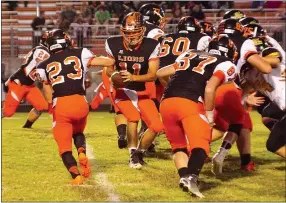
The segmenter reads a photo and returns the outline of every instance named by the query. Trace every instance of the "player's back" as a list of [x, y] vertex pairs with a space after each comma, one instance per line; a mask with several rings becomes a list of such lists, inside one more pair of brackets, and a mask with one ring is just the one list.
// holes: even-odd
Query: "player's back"
[[90, 51], [84, 48], [79, 49], [66, 49], [53, 55], [48, 59], [42, 63], [38, 67], [38, 72], [41, 68], [45, 71], [46, 77], [45, 79], [49, 81], [54, 91], [53, 96], [54, 98], [59, 97], [67, 96], [77, 94], [81, 95], [85, 95], [84, 79], [87, 67], [86, 68], [88, 57], [84, 56], [90, 54]]
[[[204, 97], [204, 93], [205, 87], [207, 82], [216, 70], [220, 70], [223, 66], [227, 67], [231, 67], [233, 65], [228, 58], [222, 56], [216, 55], [201, 51], [189, 50], [178, 57], [176, 61], [176, 71], [170, 80], [165, 90], [163, 98], [175, 97], [186, 98], [196, 102], [201, 101]], [[236, 71], [233, 67], [230, 71]], [[231, 76], [233, 72], [230, 73]]]
[[197, 33], [185, 31], [180, 31], [180, 32], [169, 34], [164, 36], [162, 41], [160, 53], [160, 67], [163, 67], [168, 65], [173, 64], [177, 57], [186, 51], [190, 49], [204, 51], [207, 46], [204, 42], [209, 41], [210, 37], [202, 33]]
[[24, 58], [24, 60], [21, 66], [10, 78], [12, 80], [18, 80], [22, 85], [26, 85], [28, 86], [33, 84], [36, 78], [35, 75], [35, 69], [38, 64], [42, 61], [46, 59], [50, 56], [46, 47], [42, 46], [35, 46]]

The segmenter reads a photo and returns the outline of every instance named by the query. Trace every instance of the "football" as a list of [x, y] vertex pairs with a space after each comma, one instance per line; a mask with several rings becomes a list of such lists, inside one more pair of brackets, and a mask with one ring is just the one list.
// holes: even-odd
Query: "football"
[[124, 82], [124, 80], [119, 72], [114, 72], [111, 77], [111, 80], [114, 86], [114, 87], [119, 88], [123, 88], [127, 86], [128, 84], [128, 82]]

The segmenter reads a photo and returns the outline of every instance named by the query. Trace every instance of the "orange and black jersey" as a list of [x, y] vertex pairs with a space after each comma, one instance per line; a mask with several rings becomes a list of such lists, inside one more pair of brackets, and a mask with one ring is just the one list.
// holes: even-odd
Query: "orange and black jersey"
[[[137, 75], [142, 75], [147, 74], [149, 67], [149, 60], [158, 59], [159, 47], [160, 45], [158, 41], [153, 39], [144, 37], [141, 44], [136, 48], [134, 50], [130, 50], [126, 48], [123, 42], [123, 36], [117, 37], [110, 37], [108, 40], [107, 38], [105, 48], [109, 57], [115, 58], [115, 68], [117, 71], [126, 70], [132, 74]], [[130, 82], [126, 88], [137, 91], [145, 91], [145, 82]]]
[[21, 85], [25, 85], [29, 86], [33, 84], [36, 78], [35, 74], [36, 70], [36, 66], [41, 62], [46, 59], [50, 57], [50, 55], [47, 48], [43, 46], [38, 46], [34, 48], [25, 56], [25, 57], [23, 62], [21, 66], [10, 78], [11, 82], [12, 81], [20, 82]]
[[48, 59], [40, 64], [37, 68], [37, 73], [41, 80], [48, 83], [52, 85], [53, 91], [53, 98], [74, 95], [74, 94], [85, 95], [85, 84], [84, 86], [85, 77], [88, 65], [94, 57], [92, 52], [85, 48], [80, 48], [78, 49], [67, 49], [57, 53], [53, 55]]
[[174, 97], [186, 98], [196, 102], [203, 102], [204, 94], [206, 85], [208, 80], [214, 75], [220, 78], [222, 82], [227, 82], [235, 79], [236, 73], [236, 67], [228, 58], [221, 56], [212, 54], [205, 52], [192, 50], [188, 50], [188, 51], [182, 54], [176, 59], [176, 63], [174, 64], [176, 71], [170, 80], [164, 92], [163, 99], [167, 98]]
[[161, 44], [160, 51], [160, 68], [170, 65], [174, 63], [177, 57], [187, 50], [192, 49], [201, 51], [205, 51], [207, 49], [209, 42], [211, 38], [205, 34], [201, 33], [190, 33], [186, 31], [180, 31], [180, 32], [163, 36], [163, 40]]

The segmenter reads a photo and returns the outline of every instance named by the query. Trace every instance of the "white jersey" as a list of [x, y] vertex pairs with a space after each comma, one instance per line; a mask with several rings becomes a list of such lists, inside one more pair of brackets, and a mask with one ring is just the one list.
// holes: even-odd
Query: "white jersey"
[[272, 70], [272, 72], [268, 74], [263, 74], [263, 76], [265, 80], [269, 85], [273, 87], [273, 90], [271, 91], [265, 91], [264, 94], [273, 102], [279, 106], [281, 110], [285, 111], [286, 110], [285, 89], [286, 84], [285, 80], [282, 80], [281, 75], [281, 66]]

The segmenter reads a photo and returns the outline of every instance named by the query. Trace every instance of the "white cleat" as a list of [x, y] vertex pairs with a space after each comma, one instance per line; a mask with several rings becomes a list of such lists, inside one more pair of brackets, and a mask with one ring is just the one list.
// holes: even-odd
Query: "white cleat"
[[188, 175], [190, 176], [182, 177], [180, 180], [180, 181], [179, 185], [181, 189], [185, 192], [189, 192], [194, 195], [200, 198], [204, 198], [204, 196], [199, 190], [197, 183], [198, 177], [195, 175]]
[[228, 153], [229, 150], [226, 149], [221, 147], [213, 157], [212, 160], [212, 170], [211, 168], [212, 173], [216, 175], [221, 174], [222, 174], [223, 163], [225, 158]]
[[130, 169], [131, 168], [140, 169], [142, 168], [142, 164], [140, 163], [139, 154], [138, 152], [134, 152], [131, 156], [129, 162]]

